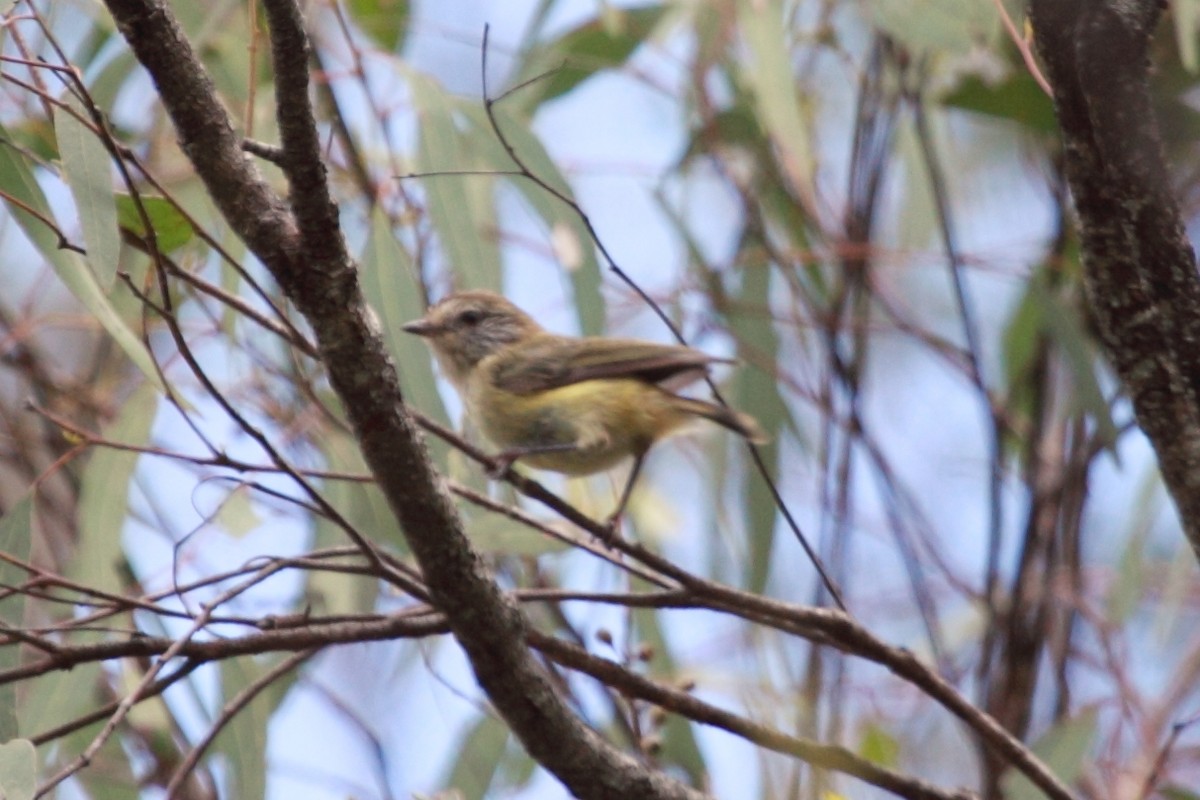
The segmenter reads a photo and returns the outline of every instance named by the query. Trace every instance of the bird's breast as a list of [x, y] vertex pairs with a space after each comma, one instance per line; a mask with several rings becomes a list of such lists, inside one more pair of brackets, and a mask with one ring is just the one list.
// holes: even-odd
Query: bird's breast
[[520, 461], [531, 466], [576, 475], [584, 475], [608, 469], [627, 457], [644, 453], [655, 441], [678, 427], [688, 418], [671, 402], [674, 397], [658, 388], [634, 379], [603, 379], [584, 381], [529, 394], [518, 394], [499, 389], [488, 380], [472, 380], [465, 398], [468, 413], [483, 435], [501, 450], [535, 450], [548, 447], [546, 452], [522, 456]]

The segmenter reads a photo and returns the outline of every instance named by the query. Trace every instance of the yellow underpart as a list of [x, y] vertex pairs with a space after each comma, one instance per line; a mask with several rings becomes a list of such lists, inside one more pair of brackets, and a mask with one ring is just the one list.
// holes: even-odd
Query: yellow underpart
[[657, 440], [675, 431], [695, 417], [683, 399], [643, 381], [622, 378], [585, 381], [527, 395], [519, 395], [499, 390], [481, 380], [472, 380], [467, 393], [468, 411], [484, 435], [502, 451], [570, 444], [570, 450], [521, 456], [520, 462], [534, 467], [576, 475], [584, 475], [608, 469], [625, 458], [643, 453]]

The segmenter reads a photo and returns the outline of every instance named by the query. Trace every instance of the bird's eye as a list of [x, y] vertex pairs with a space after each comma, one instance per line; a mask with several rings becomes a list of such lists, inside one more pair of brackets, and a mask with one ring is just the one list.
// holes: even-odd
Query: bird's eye
[[459, 318], [464, 325], [473, 326], [479, 323], [483, 317], [483, 312], [477, 309], [469, 309], [462, 312]]

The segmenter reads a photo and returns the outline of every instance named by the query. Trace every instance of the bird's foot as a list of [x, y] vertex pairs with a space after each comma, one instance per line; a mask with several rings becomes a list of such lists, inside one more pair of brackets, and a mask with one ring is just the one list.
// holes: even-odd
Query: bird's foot
[[504, 474], [508, 472], [514, 462], [519, 458], [522, 453], [507, 450], [499, 453], [490, 460], [485, 466], [486, 472], [490, 478], [497, 480], [501, 478]]

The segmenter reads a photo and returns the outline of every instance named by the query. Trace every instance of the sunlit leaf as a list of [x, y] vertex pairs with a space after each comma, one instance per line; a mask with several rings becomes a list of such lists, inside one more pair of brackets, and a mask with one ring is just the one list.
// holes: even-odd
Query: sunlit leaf
[[1194, 73], [1200, 66], [1200, 59], [1197, 52], [1197, 34], [1200, 29], [1200, 0], [1174, 0], [1171, 5], [1171, 17], [1173, 21], [1179, 55], [1181, 61], [1187, 70]]
[[148, 234], [141, 214], [138, 209], [139, 201], [154, 232], [157, 246], [161, 253], [171, 253], [194, 239], [195, 231], [188, 219], [166, 198], [150, 195], [140, 195], [137, 200], [127, 194], [122, 193], [117, 196], [118, 221], [120, 225], [143, 239]]
[[408, 0], [349, 0], [347, 7], [353, 19], [380, 47], [391, 52], [397, 51], [404, 40], [408, 30], [411, 10]]
[[900, 744], [897, 738], [877, 724], [868, 724], [861, 733], [858, 748], [858, 753], [871, 762], [880, 766], [888, 768], [896, 768], [899, 762]]

